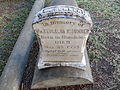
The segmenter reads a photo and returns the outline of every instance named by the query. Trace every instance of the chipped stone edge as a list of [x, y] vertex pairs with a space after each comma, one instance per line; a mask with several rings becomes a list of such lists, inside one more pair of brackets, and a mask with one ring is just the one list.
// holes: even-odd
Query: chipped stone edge
[[[35, 24], [41, 22], [41, 21], [50, 19], [55, 18], [71, 18], [79, 20], [83, 20], [85, 22], [90, 24], [90, 28], [91, 28], [93, 24], [89, 13], [86, 11], [80, 8], [74, 6], [66, 5], [54, 5], [56, 6], [52, 6], [44, 8], [40, 11], [34, 16], [33, 24]], [[83, 57], [82, 62], [43, 62], [42, 58], [39, 56], [38, 65], [38, 69], [42, 69], [52, 67], [65, 66], [69, 66], [82, 69], [83, 70], [87, 69], [86, 68], [86, 64], [85, 55], [83, 55]], [[83, 51], [84, 53], [84, 48]]]
[[66, 5], [55, 5], [57, 6], [52, 6], [44, 8], [40, 11], [34, 16], [33, 24], [40, 22], [40, 21], [54, 18], [70, 18], [77, 19], [81, 19], [81, 18], [90, 24], [92, 28], [92, 24], [93, 25], [89, 12], [86, 11], [80, 8], [74, 6]]

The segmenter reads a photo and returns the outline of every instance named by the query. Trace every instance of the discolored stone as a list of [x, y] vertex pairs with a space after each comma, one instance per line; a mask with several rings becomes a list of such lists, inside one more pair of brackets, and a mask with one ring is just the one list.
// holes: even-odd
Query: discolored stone
[[53, 0], [50, 7], [45, 8], [41, 10], [41, 11], [37, 13], [33, 22], [33, 29], [34, 29], [38, 39], [39, 43], [40, 50], [39, 51], [38, 64], [37, 62], [31, 88], [34, 89], [45, 88], [61, 86], [73, 85], [84, 84], [89, 84], [93, 83], [93, 81], [90, 66], [86, 48], [86, 42], [92, 26], [92, 22], [90, 16], [88, 12], [82, 9], [77, 7], [75, 0]]
[[39, 70], [37, 66], [36, 67], [34, 74], [34, 75], [31, 88], [32, 89], [46, 88], [61, 86], [75, 85], [84, 84], [92, 84], [93, 82], [93, 80], [90, 67], [89, 62], [89, 61], [86, 49], [85, 48], [85, 53], [86, 65], [86, 69], [85, 71], [81, 69], [70, 67], [57, 67], [47, 68]]
[[39, 59], [38, 66], [39, 69], [56, 66], [69, 66], [81, 68], [85, 68], [86, 64], [84, 52], [84, 50], [86, 46], [86, 42], [92, 26], [92, 22], [90, 16], [88, 12], [80, 8], [74, 6], [62, 5], [56, 5], [58, 6], [53, 6], [42, 9], [41, 11], [37, 13], [33, 22], [33, 28], [35, 31], [37, 35], [39, 41], [40, 49]]

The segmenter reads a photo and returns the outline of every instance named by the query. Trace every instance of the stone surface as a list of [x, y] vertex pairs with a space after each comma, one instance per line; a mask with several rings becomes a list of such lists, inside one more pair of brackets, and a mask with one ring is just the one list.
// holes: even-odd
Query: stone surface
[[[67, 59], [62, 60], [66, 63], [65, 67], [63, 61], [62, 64], [63, 62], [62, 67], [60, 62], [60, 64], [58, 62], [57, 64], [53, 62], [53, 60], [49, 62], [48, 67], [51, 64], [54, 66], [52, 67], [42, 69], [40, 66], [41, 69], [38, 69], [38, 67], [36, 64], [36, 68], [35, 70], [33, 79], [31, 88], [34, 89], [44, 88], [53, 87], [61, 86], [72, 85], [87, 84], [89, 84], [93, 83], [93, 79], [92, 77], [91, 70], [87, 53], [86, 48], [84, 47], [83, 52], [80, 52], [80, 54], [83, 54], [84, 58], [84, 63], [86, 63], [85, 67], [84, 69], [80, 67], [81, 68], [75, 67], [76, 65], [81, 66], [81, 60], [78, 61], [80, 62], [79, 64], [77, 60], [77, 64], [75, 63], [74, 62], [75, 59], [69, 59], [67, 63], [66, 62]], [[34, 22], [35, 25], [36, 21], [37, 21], [38, 24], [36, 24], [38, 28], [39, 29], [38, 32], [35, 33], [37, 33], [40, 46], [40, 47], [42, 51], [41, 45], [42, 44], [40, 37], [41, 33], [39, 33], [39, 30], [43, 29], [42, 28], [46, 28], [48, 29], [48, 26], [44, 27], [39, 23], [47, 21], [49, 22], [49, 20], [56, 20], [56, 18], [55, 17], [48, 20], [44, 15], [48, 15], [45, 13], [41, 19], [41, 14]], [[62, 5], [70, 5], [78, 7], [75, 0], [52, 0], [51, 6]], [[66, 20], [71, 21], [71, 19], [77, 23], [83, 20], [85, 20], [82, 22], [86, 23], [92, 23], [91, 22], [90, 18], [86, 19], [83, 17], [79, 20], [80, 19], [76, 19], [73, 17], [69, 18], [63, 17], [63, 18], [57, 17], [58, 18], [57, 20], [63, 21], [65, 22]], [[66, 24], [60, 24], [61, 26], [58, 25], [57, 27], [54, 26], [53, 28], [55, 28], [58, 30], [59, 28], [63, 28], [64, 27], [65, 32], [67, 31], [68, 27], [73, 27], [68, 29], [70, 29], [70, 32], [74, 26], [72, 25], [68, 25], [65, 28]], [[39, 62], [41, 66], [43, 64], [44, 67], [44, 62]], [[71, 40], [73, 39], [69, 39], [72, 44], [75, 42]], [[53, 43], [51, 40], [52, 44], [50, 43], [50, 45], [53, 45], [54, 42], [54, 47], [55, 45], [54, 41]], [[80, 18], [80, 16], [72, 15], [79, 18]], [[63, 15], [61, 16], [65, 16], [64, 13], [60, 13]], [[68, 33], [64, 34], [63, 32], [64, 35], [68, 36]], [[90, 31], [90, 29], [91, 25], [89, 26], [88, 26]], [[89, 33], [84, 33], [86, 37], [86, 35]], [[51, 34], [45, 34], [49, 36]], [[50, 36], [55, 36], [55, 34], [54, 34]], [[58, 37], [61, 34], [57, 34]], [[52, 27], [49, 27], [50, 30]], [[82, 51], [80, 48], [78, 49]], [[74, 63], [74, 67], [72, 66]], [[66, 18], [63, 20], [61, 19]], [[66, 47], [65, 50], [67, 51]], [[88, 14], [87, 18], [89, 16]], [[43, 27], [41, 28], [41, 29], [39, 27]], [[79, 33], [75, 34], [78, 35], [78, 34]], [[43, 41], [45, 41], [44, 38]], [[68, 44], [70, 43], [68, 42], [67, 42]], [[80, 44], [78, 41], [77, 44], [79, 43]], [[62, 61], [59, 59], [58, 59], [58, 60]], [[60, 65], [60, 66], [56, 66], [58, 65]], [[73, 35], [72, 33], [71, 36]], [[82, 45], [84, 46], [85, 46], [86, 45]], [[54, 60], [56, 61], [55, 58]], [[55, 66], [53, 65], [56, 64]], [[52, 16], [51, 14], [50, 16]], [[44, 21], [43, 19], [44, 17]], [[88, 24], [84, 24], [86, 25]], [[47, 60], [49, 60], [48, 58]], [[38, 61], [40, 61], [39, 59]], [[71, 60], [72, 62], [70, 62]], [[78, 27], [77, 28], [78, 30]], [[48, 41], [49, 43], [49, 40]], [[75, 44], [74, 45], [75, 47]], [[40, 59], [40, 56], [39, 57]], [[69, 62], [71, 63], [68, 63]]]
[[57, 5], [68, 5], [77, 6], [77, 2], [74, 0], [52, 0], [51, 4], [50, 5], [50, 6]]
[[33, 28], [35, 31], [37, 35], [39, 42], [40, 48], [40, 52], [38, 65], [39, 69], [56, 66], [70, 66], [75, 67], [82, 68], [86, 66], [85, 56], [84, 54], [84, 50], [86, 46], [86, 42], [92, 26], [92, 22], [90, 16], [88, 12], [80, 8], [74, 6], [62, 5], [56, 5], [58, 6], [53, 6], [42, 9], [35, 17], [33, 24]]
[[34, 89], [53, 87], [62, 86], [72, 85], [87, 84], [92, 84], [93, 82], [93, 80], [90, 67], [89, 62], [89, 61], [86, 49], [85, 48], [85, 53], [86, 65], [86, 69], [85, 71], [77, 68], [69, 67], [55, 67], [43, 69], [39, 70], [36, 64], [36, 68], [34, 73], [34, 77], [33, 79], [31, 88]]

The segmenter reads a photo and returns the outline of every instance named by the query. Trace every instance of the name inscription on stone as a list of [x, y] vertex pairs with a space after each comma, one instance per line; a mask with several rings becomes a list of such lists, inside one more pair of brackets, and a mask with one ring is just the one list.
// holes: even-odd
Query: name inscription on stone
[[68, 18], [64, 19], [65, 18], [53, 18], [55, 19], [44, 20], [38, 23], [33, 25], [34, 28], [36, 33], [37, 33], [38, 37], [41, 42], [42, 49], [41, 54], [41, 56], [43, 60], [48, 62], [51, 61], [57, 61], [55, 62], [64, 61], [78, 61], [82, 60], [85, 46], [86, 40], [90, 32], [89, 27], [90, 29], [90, 25], [86, 23], [81, 21]]
[[64, 5], [60, 5], [56, 6], [53, 6], [42, 9], [38, 14], [37, 13], [33, 22], [33, 29], [34, 29], [36, 34], [39, 41], [40, 51], [38, 66], [40, 69], [43, 68], [53, 66], [65, 66], [82, 67], [86, 65], [86, 64], [84, 52], [86, 46], [86, 42], [92, 26], [92, 22], [89, 13], [80, 8], [72, 6]]

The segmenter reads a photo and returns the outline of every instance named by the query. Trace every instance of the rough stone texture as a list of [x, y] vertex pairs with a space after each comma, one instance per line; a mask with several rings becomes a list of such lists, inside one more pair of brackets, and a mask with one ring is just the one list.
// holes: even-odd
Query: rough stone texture
[[[89, 61], [86, 49], [85, 48], [85, 52], [84, 52], [86, 60], [86, 70], [83, 70], [71, 67], [55, 67], [49, 68], [38, 70], [38, 67], [36, 67], [33, 80], [31, 88], [33, 89], [46, 88], [50, 87], [63, 86], [70, 85], [85, 84], [89, 84], [93, 82], [91, 71], [89, 63]], [[74, 1], [76, 0], [53, 0], [51, 4], [49, 5], [70, 5], [77, 6], [76, 2]]]
[[33, 80], [32, 85], [32, 87], [30, 88], [34, 89], [45, 88], [52, 87], [61, 86], [72, 85], [85, 84], [89, 84], [93, 83], [93, 81], [91, 71], [89, 64], [89, 61], [86, 49], [85, 51], [85, 57], [87, 62], [87, 66], [85, 71], [80, 69], [69, 67], [54, 67], [40, 70], [36, 67]]
[[78, 6], [75, 0], [52, 0], [51, 4], [48, 6], [61, 5], [69, 5], [74, 6]]
[[86, 42], [89, 34], [91, 32], [92, 22], [92, 21], [88, 12], [80, 8], [74, 6], [62, 5], [56, 5], [58, 6], [53, 6], [42, 9], [41, 11], [36, 14], [33, 24], [33, 28], [35, 31], [38, 38], [39, 43], [40, 47], [40, 52], [38, 66], [39, 69], [56, 66], [68, 66], [81, 68], [85, 68], [86, 64], [84, 53], [84, 50], [86, 46]]
[[34, 4], [33, 8], [30, 13], [28, 19], [27, 19], [23, 29], [19, 37], [11, 54], [7, 63], [0, 79], [0, 90], [19, 90], [19, 88], [22, 78], [25, 67], [25, 66], [27, 62], [28, 55], [31, 48], [34, 37], [34, 33], [32, 29], [32, 22], [33, 18], [37, 11], [38, 12], [44, 5], [44, 0], [36, 0], [35, 4]]

